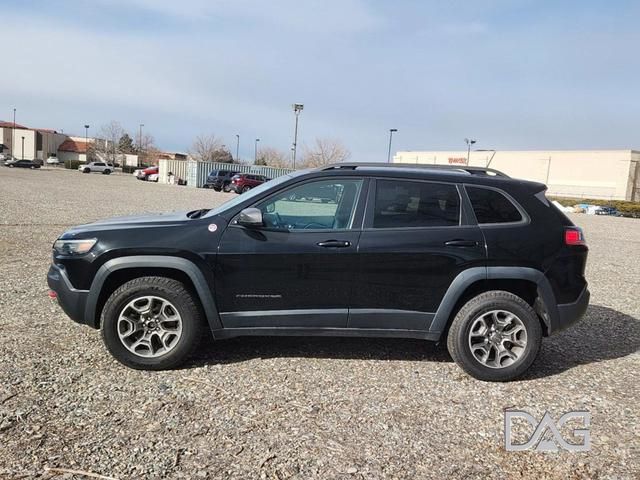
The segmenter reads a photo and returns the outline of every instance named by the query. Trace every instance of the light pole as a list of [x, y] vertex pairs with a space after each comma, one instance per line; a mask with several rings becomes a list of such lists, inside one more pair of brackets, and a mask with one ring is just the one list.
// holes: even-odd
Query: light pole
[[257, 160], [258, 142], [261, 140], [258, 138], [256, 138], [254, 144], [254, 165], [256, 164]]
[[139, 167], [140, 165], [140, 159], [143, 152], [142, 141], [142, 129], [144, 126], [144, 124], [139, 124], [139, 142], [138, 151], [137, 162]]
[[24, 160], [24, 143], [25, 137], [23, 136], [21, 137], [22, 141], [22, 149], [21, 160]]
[[16, 119], [16, 108], [14, 108], [13, 111], [13, 126], [11, 136], [11, 140], [10, 151], [11, 159], [13, 159], [14, 149], [13, 151], [13, 146], [15, 137]]
[[389, 139], [388, 152], [388, 156], [387, 163], [390, 163], [391, 157], [392, 139], [393, 133], [398, 131], [397, 129], [393, 128], [389, 130]]
[[88, 130], [90, 127], [90, 125], [86, 124], [84, 125], [85, 131], [85, 162], [88, 162], [89, 158], [88, 157], [88, 149], [89, 151], [88, 144]]
[[293, 152], [292, 156], [293, 160], [293, 168], [295, 171], [296, 157], [297, 147], [297, 143], [298, 121], [300, 112], [303, 110], [304, 106], [303, 104], [296, 103], [292, 105], [295, 116], [295, 122], [294, 139], [292, 151]]
[[467, 145], [468, 149], [467, 156], [467, 160], [466, 164], [467, 166], [469, 165], [470, 155], [470, 149], [472, 145], [476, 143], [476, 140], [468, 138], [465, 138], [464, 140]]
[[239, 164], [239, 146], [240, 138], [239, 134], [236, 134], [237, 141], [236, 148], [236, 160]]

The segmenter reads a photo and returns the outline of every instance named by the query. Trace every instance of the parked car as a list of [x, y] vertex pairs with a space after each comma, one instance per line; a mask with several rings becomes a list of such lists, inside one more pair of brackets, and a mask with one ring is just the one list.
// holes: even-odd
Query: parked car
[[12, 168], [16, 167], [17, 168], [25, 168], [36, 169], [42, 167], [39, 163], [32, 160], [19, 160], [16, 159], [12, 160], [8, 160], [4, 162], [5, 166], [11, 167]]
[[247, 192], [251, 189], [260, 185], [267, 181], [266, 177], [262, 175], [248, 174], [241, 173], [233, 176], [229, 185], [229, 191], [233, 191], [239, 194]]
[[137, 170], [133, 173], [137, 172], [136, 178], [139, 180], [148, 180], [149, 175], [158, 174], [159, 172], [159, 167], [155, 166], [151, 166], [143, 169]]
[[54, 156], [51, 156], [47, 158], [45, 162], [49, 165], [58, 165], [61, 163], [59, 159], [58, 158]]
[[238, 173], [237, 171], [229, 170], [215, 170], [210, 172], [202, 188], [212, 188], [217, 191], [229, 191], [229, 186], [231, 182], [232, 177]]
[[601, 215], [618, 216], [619, 214], [618, 210], [615, 207], [611, 206], [600, 206], [595, 212], [596, 215]]
[[92, 162], [88, 163], [79, 165], [78, 170], [83, 173], [89, 173], [98, 172], [104, 174], [109, 175], [114, 169], [113, 165], [103, 162]]
[[[480, 167], [350, 163], [291, 173], [264, 184], [216, 208], [161, 215], [118, 218], [72, 228], [55, 240], [48, 284], [63, 310], [75, 321], [100, 329], [105, 345], [117, 360], [131, 368], [156, 370], [178, 367], [196, 347], [206, 327], [211, 329], [214, 339], [253, 335], [321, 335], [416, 338], [445, 343], [453, 359], [470, 375], [481, 380], [506, 381], [519, 377], [531, 366], [539, 351], [543, 336], [553, 335], [579, 320], [588, 308], [589, 293], [584, 275], [588, 251], [582, 231], [546, 199], [544, 184], [512, 179], [497, 171]], [[321, 186], [339, 191], [338, 203], [292, 200], [313, 197]]]

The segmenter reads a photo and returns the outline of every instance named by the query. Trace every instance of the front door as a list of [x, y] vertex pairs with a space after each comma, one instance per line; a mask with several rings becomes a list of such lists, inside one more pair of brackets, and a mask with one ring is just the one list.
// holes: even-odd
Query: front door
[[348, 326], [354, 328], [372, 328], [422, 330], [428, 329], [441, 301], [456, 275], [466, 268], [485, 265], [485, 252], [483, 236], [478, 226], [465, 221], [462, 209], [461, 193], [456, 185], [443, 183], [394, 179], [378, 179], [371, 185], [364, 227], [359, 244], [359, 268]]
[[333, 179], [311, 180], [285, 189], [253, 206], [262, 210], [264, 227], [243, 227], [232, 221], [223, 236], [219, 245], [215, 277], [217, 302], [224, 328], [240, 328], [283, 327], [312, 328], [325, 327], [344, 328], [347, 324], [349, 303], [357, 265], [357, 248], [360, 231], [356, 217], [362, 215], [365, 180], [353, 177], [337, 177]]

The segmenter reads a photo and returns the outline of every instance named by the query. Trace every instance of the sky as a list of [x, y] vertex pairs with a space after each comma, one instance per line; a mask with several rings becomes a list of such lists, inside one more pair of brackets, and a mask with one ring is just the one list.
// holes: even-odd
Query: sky
[[477, 149], [554, 149], [639, 148], [640, 64], [638, 60], [640, 1], [467, 0], [406, 0], [390, 1], [338, 0], [106, 0], [0, 1], [3, 46], [0, 80], [0, 120], [12, 120], [13, 107], [17, 109], [17, 123], [84, 135], [84, 124], [91, 125], [90, 134], [114, 119], [134, 134], [141, 122], [162, 150], [187, 151], [197, 135], [215, 134], [235, 153], [236, 134], [240, 135], [240, 159], [253, 158], [254, 138], [261, 138], [260, 145], [289, 150], [293, 140], [294, 118], [291, 103], [302, 103], [298, 145], [311, 145], [315, 138], [339, 138], [352, 152], [352, 161], [386, 161], [390, 128], [396, 128], [392, 150], [465, 150], [464, 137], [477, 139]]

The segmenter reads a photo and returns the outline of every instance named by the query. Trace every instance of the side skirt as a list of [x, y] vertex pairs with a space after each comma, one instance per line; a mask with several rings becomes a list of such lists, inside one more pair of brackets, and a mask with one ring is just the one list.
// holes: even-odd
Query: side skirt
[[213, 335], [215, 339], [220, 339], [237, 337], [242, 336], [311, 336], [356, 337], [399, 338], [409, 338], [422, 339], [432, 341], [438, 341], [440, 338], [440, 333], [435, 333], [422, 330], [388, 329], [342, 328], [328, 328], [316, 327], [304, 328], [300, 327], [296, 328], [286, 327], [249, 327], [247, 328], [225, 328], [213, 331]]

